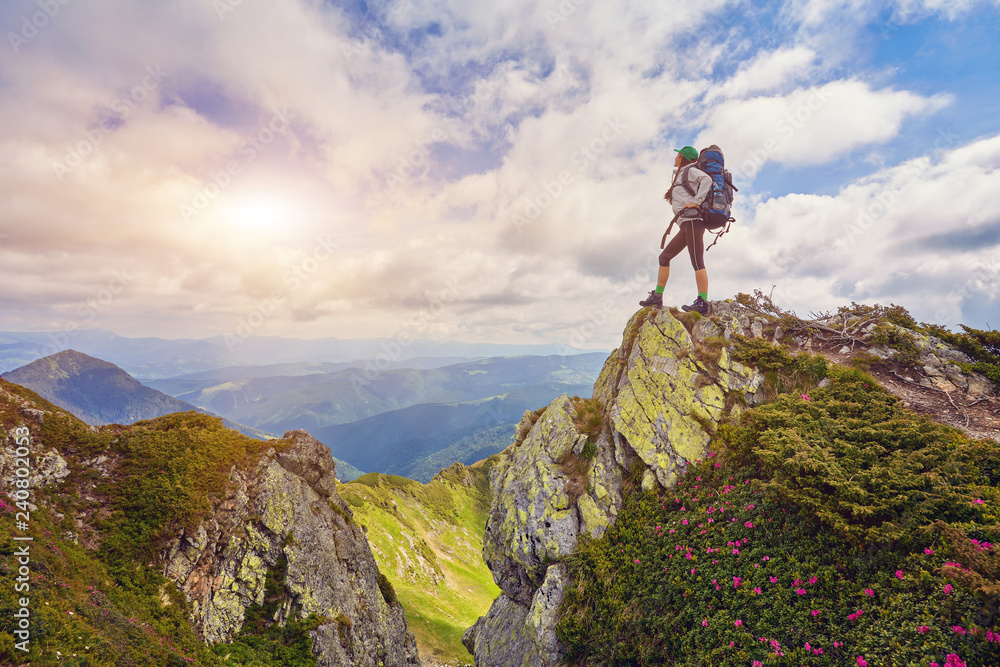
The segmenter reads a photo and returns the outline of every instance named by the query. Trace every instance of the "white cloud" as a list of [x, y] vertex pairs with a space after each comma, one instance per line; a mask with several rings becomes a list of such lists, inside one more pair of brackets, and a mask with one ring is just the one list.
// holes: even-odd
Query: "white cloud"
[[723, 84], [715, 88], [706, 98], [706, 102], [715, 102], [717, 97], [732, 99], [744, 98], [752, 93], [766, 93], [782, 88], [791, 82], [809, 78], [814, 69], [818, 55], [813, 49], [801, 45], [774, 51], [760, 53], [754, 60], [742, 66], [737, 73]]
[[[733, 171], [757, 159], [791, 165], [820, 163], [896, 138], [908, 120], [942, 109], [949, 99], [841, 77], [816, 39], [732, 33], [721, 21], [701, 22], [711, 12], [733, 8], [723, 0], [674, 6], [643, 0], [615, 3], [504, 0], [491, 4], [446, 0], [369, 3], [371, 26], [359, 28], [337, 9], [311, 2], [241, 3], [221, 21], [208, 2], [151, 3], [96, 0], [69, 6], [15, 58], [1, 57], [0, 140], [0, 276], [21, 322], [59, 327], [80, 319], [75, 309], [107, 288], [110, 270], [124, 270], [133, 280], [92, 322], [133, 334], [192, 335], [227, 332], [275, 293], [282, 295], [260, 332], [296, 335], [377, 335], [406, 324], [449, 289], [453, 296], [421, 334], [529, 341], [537, 337], [591, 345], [614, 345], [625, 319], [651, 286], [660, 236], [670, 215], [664, 199], [676, 146], [692, 142], [722, 144]], [[890, 186], [905, 191], [866, 233], [863, 254], [922, 245], [930, 231], [902, 227], [902, 214], [952, 230], [952, 209], [942, 204], [952, 183], [943, 165], [975, 185], [960, 235], [990, 224], [974, 212], [995, 210], [993, 195], [976, 180], [997, 166], [993, 138], [923, 162], [916, 190], [901, 167], [852, 184], [833, 197], [802, 194], [756, 203], [754, 192], [741, 193], [740, 225], [710, 254], [714, 296], [753, 288], [734, 282], [795, 276], [796, 287], [832, 297], [848, 282], [875, 291], [899, 273], [853, 279], [859, 263], [831, 253], [845, 226]], [[61, 182], [51, 170], [157, 65], [169, 73]], [[248, 231], [231, 212], [252, 196], [296, 201], [302, 210], [276, 229]], [[178, 212], [233, 159], [241, 172], [186, 226]], [[816, 18], [844, 15], [855, 4], [812, 0], [785, 12], [820, 35], [834, 29]], [[280, 108], [292, 118], [286, 131], [248, 160], [239, 151]], [[689, 298], [694, 283], [681, 265], [669, 289], [678, 300]], [[706, 94], [723, 101], [713, 114], [698, 117]], [[737, 56], [747, 59], [726, 82], [716, 78]], [[956, 280], [927, 255], [921, 266]], [[703, 43], [679, 53], [677, 35]], [[438, 23], [419, 43], [409, 35]]]
[[906, 305], [918, 320], [954, 325], [967, 319], [978, 302], [996, 302], [1000, 254], [1000, 190], [997, 185], [997, 166], [1000, 162], [1000, 137], [989, 137], [948, 152], [917, 158], [849, 184], [834, 196], [792, 194], [764, 201], [719, 246], [719, 255], [707, 263], [723, 284], [735, 291], [767, 290], [776, 283], [785, 306], [804, 314], [809, 310], [835, 309], [853, 300]]
[[906, 91], [888, 89], [874, 90], [866, 83], [852, 79], [832, 82], [825, 85], [799, 89], [789, 94], [727, 102], [715, 108], [707, 120], [707, 127], [697, 137], [697, 145], [717, 144], [724, 148], [731, 171], [738, 171], [743, 181], [751, 179], [766, 162], [774, 162], [791, 165], [821, 164], [839, 158], [859, 148], [885, 142], [898, 134], [904, 121], [913, 116], [932, 113], [951, 103], [951, 99], [944, 95], [925, 97]]

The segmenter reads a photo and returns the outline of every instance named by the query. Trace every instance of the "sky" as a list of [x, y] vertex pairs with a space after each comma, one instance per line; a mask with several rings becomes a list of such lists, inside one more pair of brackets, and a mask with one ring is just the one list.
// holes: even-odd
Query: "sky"
[[[990, 328], [1000, 322], [1000, 1], [962, 0], [619, 1], [295, 0], [4, 0], [0, 13], [0, 330], [64, 332], [100, 327], [129, 337], [198, 338], [216, 335], [464, 340], [469, 342], [558, 343], [581, 348], [611, 348], [655, 281], [660, 238], [671, 216], [665, 200], [677, 147], [719, 145], [737, 186], [733, 226], [706, 255], [712, 301], [759, 290], [804, 318], [856, 303], [903, 305], [920, 322]], [[683, 253], [674, 260], [664, 303], [689, 304], [696, 294], [692, 267]]]

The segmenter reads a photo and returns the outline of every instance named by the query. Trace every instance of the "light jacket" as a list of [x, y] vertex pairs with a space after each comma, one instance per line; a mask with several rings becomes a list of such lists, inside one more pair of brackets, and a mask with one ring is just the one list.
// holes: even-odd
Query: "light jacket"
[[[682, 211], [687, 204], [695, 204], [700, 205], [705, 199], [709, 193], [713, 184], [712, 178], [693, 164], [681, 166], [671, 193], [671, 202], [674, 215]], [[682, 184], [683, 171], [688, 170], [688, 183], [695, 192], [692, 196]], [[689, 209], [681, 218], [699, 217], [696, 209]]]

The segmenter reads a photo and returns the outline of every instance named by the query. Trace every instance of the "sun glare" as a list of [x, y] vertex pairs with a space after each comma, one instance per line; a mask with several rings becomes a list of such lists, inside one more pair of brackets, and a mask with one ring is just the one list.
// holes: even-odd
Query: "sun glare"
[[250, 232], [271, 232], [283, 230], [296, 223], [299, 216], [298, 206], [291, 201], [273, 196], [258, 196], [241, 199], [232, 203], [229, 217], [232, 224], [242, 230]]

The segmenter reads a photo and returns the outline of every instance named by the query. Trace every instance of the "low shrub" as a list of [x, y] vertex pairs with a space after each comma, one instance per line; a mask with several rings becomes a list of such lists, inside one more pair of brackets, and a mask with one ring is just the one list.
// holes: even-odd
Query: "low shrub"
[[997, 634], [1000, 559], [991, 542], [998, 531], [997, 442], [978, 441], [910, 414], [862, 372], [830, 371], [830, 386], [746, 411], [739, 424], [721, 427], [707, 457], [688, 466], [674, 489], [628, 494], [622, 513], [602, 539], [591, 541], [568, 561], [571, 573], [557, 630], [574, 665], [673, 665], [680, 666], [861, 665], [1000, 665], [1000, 638]]

